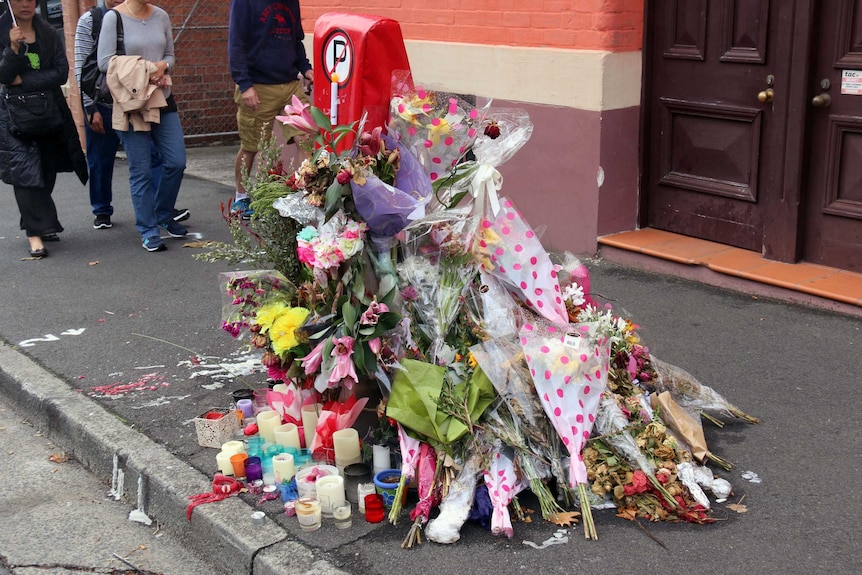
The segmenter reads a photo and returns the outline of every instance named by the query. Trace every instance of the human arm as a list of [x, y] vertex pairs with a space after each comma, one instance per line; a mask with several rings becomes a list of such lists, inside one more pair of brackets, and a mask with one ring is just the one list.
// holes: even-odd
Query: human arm
[[98, 40], [98, 48], [97, 57], [99, 69], [103, 72], [107, 72], [110, 61], [113, 56], [117, 55], [117, 18], [121, 16], [113, 9], [107, 11], [104, 16], [101, 29]]
[[228, 58], [230, 71], [232, 79], [239, 87], [244, 95], [252, 86], [248, 69], [247, 46], [247, 32], [249, 25], [247, 10], [244, 3], [240, 0], [231, 0], [230, 7], [228, 37]]
[[[76, 80], [80, 90], [83, 65], [86, 60], [96, 47], [96, 41], [93, 37], [93, 19], [91, 11], [86, 11], [79, 19], [76, 28], [74, 43], [74, 64]], [[81, 92], [82, 102], [85, 111], [89, 114], [93, 112], [94, 106], [94, 102], [88, 95]]]

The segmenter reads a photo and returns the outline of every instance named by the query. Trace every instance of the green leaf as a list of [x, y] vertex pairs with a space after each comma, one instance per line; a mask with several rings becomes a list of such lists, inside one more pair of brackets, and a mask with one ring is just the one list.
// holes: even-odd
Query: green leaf
[[348, 300], [342, 305], [342, 315], [344, 319], [345, 326], [352, 331], [355, 324], [358, 318], [358, 311], [352, 306]]
[[371, 336], [375, 334], [376, 328], [376, 326], [367, 326], [360, 329], [359, 328], [358, 334], [364, 336]]
[[396, 327], [401, 322], [401, 315], [395, 312], [385, 312], [380, 314], [379, 313], [377, 326], [379, 334], [390, 330]]
[[354, 351], [352, 358], [354, 364], [357, 370], [364, 372], [368, 371], [366, 367], [365, 360], [365, 355], [363, 352], [363, 347], [367, 347], [367, 345], [361, 342], [355, 342]]
[[327, 221], [337, 212], [340, 206], [339, 201], [341, 198], [344, 190], [344, 186], [335, 181], [329, 186], [326, 192], [325, 205], [325, 217]]
[[395, 286], [380, 299], [379, 302], [384, 304], [391, 308], [392, 307], [395, 296], [398, 292], [397, 286]]
[[311, 115], [316, 124], [323, 130], [330, 132], [332, 131], [332, 125], [328, 115], [318, 108], [313, 105], [310, 109]]

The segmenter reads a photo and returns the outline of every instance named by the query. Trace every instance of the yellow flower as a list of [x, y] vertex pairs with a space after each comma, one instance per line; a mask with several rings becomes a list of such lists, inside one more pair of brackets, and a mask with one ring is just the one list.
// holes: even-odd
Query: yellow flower
[[288, 308], [283, 302], [274, 302], [262, 306], [257, 312], [255, 318], [255, 323], [261, 327], [260, 333], [266, 333], [271, 327], [276, 319]]
[[300, 344], [296, 335], [296, 330], [303, 325], [310, 313], [309, 309], [298, 307], [285, 309], [272, 324], [269, 335], [272, 342], [273, 351], [279, 356]]

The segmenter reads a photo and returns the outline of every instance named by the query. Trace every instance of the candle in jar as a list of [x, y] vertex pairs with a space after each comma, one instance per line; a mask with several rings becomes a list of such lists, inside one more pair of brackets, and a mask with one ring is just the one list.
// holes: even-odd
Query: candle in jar
[[311, 447], [315, 434], [320, 409], [322, 408], [322, 404], [309, 404], [311, 405], [306, 405], [301, 408], [301, 414], [304, 431], [305, 445], [308, 449]]
[[274, 456], [273, 461], [275, 480], [276, 484], [280, 484], [291, 480], [295, 473], [295, 468], [293, 455], [288, 453], [284, 453]]
[[297, 426], [292, 423], [285, 423], [274, 428], [274, 437], [277, 444], [287, 447], [293, 447], [297, 449], [301, 449], [299, 434]]
[[352, 516], [351, 505], [349, 501], [342, 501], [336, 502], [332, 505], [332, 514], [336, 528], [341, 529], [345, 529], [351, 527], [352, 523]]
[[321, 511], [324, 516], [332, 517], [332, 504], [336, 502], [346, 500], [344, 486], [344, 481], [342, 477], [338, 475], [328, 475], [317, 479], [316, 486], [317, 497], [321, 504]]
[[347, 465], [361, 461], [361, 455], [358, 431], [353, 428], [347, 428], [341, 430], [335, 431], [332, 436], [336, 465], [343, 468]]
[[296, 501], [295, 508], [296, 514], [301, 528], [305, 531], [315, 531], [320, 528], [321, 522], [321, 505], [319, 501], [307, 498], [302, 498]]
[[274, 432], [275, 427], [281, 424], [281, 417], [279, 413], [275, 411], [263, 411], [257, 414], [257, 423], [260, 435], [264, 438], [267, 443], [275, 443]]

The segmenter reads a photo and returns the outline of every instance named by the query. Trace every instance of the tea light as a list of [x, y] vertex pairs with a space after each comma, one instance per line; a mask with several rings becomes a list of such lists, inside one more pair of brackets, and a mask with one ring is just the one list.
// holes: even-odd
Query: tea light
[[257, 414], [257, 422], [260, 435], [264, 438], [266, 443], [275, 443], [274, 431], [275, 427], [281, 424], [281, 417], [279, 413], [275, 411], [263, 411]]
[[321, 505], [321, 511], [323, 515], [328, 517], [332, 516], [332, 505], [337, 502], [346, 500], [344, 488], [344, 479], [339, 475], [329, 475], [317, 479], [316, 486], [317, 497]]
[[351, 527], [352, 523], [352, 517], [351, 504], [347, 501], [340, 501], [332, 504], [332, 514], [336, 528], [341, 529], [345, 529]]
[[287, 447], [293, 447], [297, 449], [301, 449], [298, 427], [292, 423], [285, 423], [274, 428], [274, 435], [275, 443]]
[[295, 468], [293, 455], [288, 453], [282, 453], [274, 457], [273, 460], [275, 479], [276, 485], [286, 481], [290, 481], [293, 477], [295, 473]]
[[310, 448], [314, 438], [320, 410], [322, 409], [322, 404], [312, 404], [308, 405], [302, 406], [301, 411], [301, 415], [304, 431], [305, 447]]
[[353, 427], [335, 431], [332, 435], [336, 466], [342, 468], [353, 463], [357, 463], [361, 461], [361, 455], [358, 431]]

